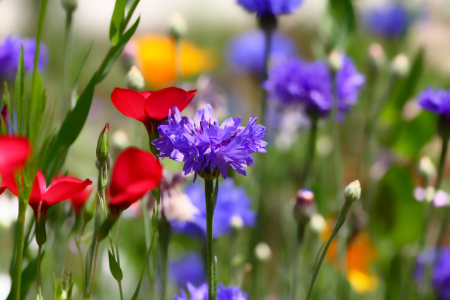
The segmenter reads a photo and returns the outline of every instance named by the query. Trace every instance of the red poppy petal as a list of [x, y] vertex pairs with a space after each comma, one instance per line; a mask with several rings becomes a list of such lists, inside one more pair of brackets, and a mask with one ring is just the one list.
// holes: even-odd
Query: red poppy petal
[[149, 94], [150, 96], [152, 92], [148, 91], [143, 91], [139, 93], [143, 96], [144, 96], [145, 99], [148, 98]]
[[144, 111], [144, 105], [145, 99], [143, 95], [133, 90], [129, 89], [115, 88], [111, 95], [111, 99], [113, 104], [120, 112], [129, 117], [135, 119], [139, 121], [144, 121], [146, 117]]
[[197, 91], [198, 90], [190, 90], [192, 91], [187, 91], [187, 97], [185, 103], [181, 106], [183, 107], [179, 107], [177, 108], [181, 111], [180, 112], [184, 110], [191, 102], [195, 95]]
[[145, 101], [144, 108], [146, 116], [152, 119], [160, 120], [164, 119], [168, 117], [169, 110], [172, 110], [173, 114], [173, 106], [177, 106], [181, 111], [180, 107], [185, 108], [186, 98], [187, 100], [187, 94], [185, 90], [174, 87], [170, 87], [157, 91], [153, 92]]
[[88, 187], [89, 188], [86, 188], [82, 191], [74, 195], [70, 198], [70, 200], [77, 214], [80, 213], [83, 207], [90, 195], [93, 189]]
[[33, 199], [41, 200], [44, 194], [46, 193], [47, 189], [46, 182], [45, 178], [43, 174], [40, 170], [38, 170], [33, 186], [33, 188], [30, 197], [30, 201]]
[[2, 186], [6, 186], [6, 188], [10, 190], [14, 195], [18, 196], [18, 188], [13, 173], [9, 173], [2, 176], [1, 181], [2, 179]]
[[24, 138], [11, 136], [2, 136], [0, 139], [0, 174], [4, 174], [13, 172], [16, 168], [25, 163], [30, 154], [31, 150], [30, 144], [28, 140]]
[[76, 194], [84, 190], [87, 186], [92, 184], [91, 180], [87, 179], [83, 181], [79, 179], [67, 176], [65, 176], [57, 179], [52, 182], [46, 192], [43, 198], [44, 198], [46, 205], [50, 206], [70, 198]]
[[[112, 202], [115, 205], [123, 201], [129, 201], [130, 204], [143, 196], [148, 191], [158, 186], [162, 178], [162, 167], [158, 160], [150, 153], [133, 147], [125, 150], [118, 156], [112, 173], [110, 193], [111, 194]], [[131, 195], [133, 199], [126, 199], [130, 198]]]

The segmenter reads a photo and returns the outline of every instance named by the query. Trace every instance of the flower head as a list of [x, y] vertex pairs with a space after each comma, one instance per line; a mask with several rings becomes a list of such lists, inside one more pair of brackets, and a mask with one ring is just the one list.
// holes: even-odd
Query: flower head
[[[187, 289], [189, 293], [190, 298], [183, 289], [181, 292], [181, 296], [175, 294], [174, 300], [208, 300], [208, 285], [205, 283], [196, 288], [193, 284], [187, 283]], [[220, 283], [219, 283], [217, 287], [217, 291], [216, 300], [247, 300], [247, 294], [242, 292], [240, 287], [234, 287], [230, 286], [226, 287]]]
[[[236, 187], [232, 179], [227, 179], [221, 183], [218, 193], [214, 216], [213, 233], [215, 238], [232, 233], [234, 223], [236, 223], [236, 219], [240, 219], [243, 226], [250, 227], [255, 224], [256, 214], [251, 209], [251, 201], [242, 187]], [[183, 222], [175, 220], [171, 222], [172, 227], [175, 231], [188, 234], [197, 237], [206, 237], [206, 209], [204, 188], [201, 184], [197, 183], [191, 185], [186, 188], [186, 193], [192, 203], [199, 211], [191, 222]]]
[[110, 195], [111, 199], [108, 203], [111, 211], [118, 211], [126, 209], [133, 203], [141, 198], [144, 194], [158, 186], [162, 177], [162, 167], [158, 160], [151, 153], [132, 147], [121, 152], [117, 158], [113, 169], [111, 178]]
[[[177, 57], [177, 48], [174, 39], [168, 36], [158, 35], [152, 34], [132, 39], [125, 50], [134, 56], [138, 67], [141, 71], [147, 84], [151, 87], [160, 88], [172, 83], [176, 81], [177, 77]], [[199, 74], [204, 71], [211, 69], [214, 65], [213, 56], [209, 51], [199, 48], [190, 41], [182, 39], [180, 43], [180, 60], [181, 62], [180, 71], [183, 76], [187, 77]]]
[[203, 260], [200, 254], [196, 252], [189, 252], [182, 257], [174, 261], [170, 262], [169, 271], [169, 275], [172, 279], [180, 288], [184, 288], [188, 283], [192, 283], [194, 285], [199, 285], [203, 283], [206, 279], [205, 269]]
[[[317, 61], [310, 63], [304, 61], [300, 59], [295, 58], [286, 61], [277, 65], [270, 71], [268, 80], [263, 85], [273, 99], [286, 105], [293, 104], [303, 104], [309, 114], [323, 116], [328, 116], [333, 106], [332, 87], [332, 75], [327, 65], [324, 61]], [[342, 62], [342, 66], [336, 74], [337, 96], [338, 98], [339, 118], [343, 119], [343, 113], [350, 111], [352, 105], [356, 104], [360, 90], [364, 83], [364, 76], [358, 72], [352, 60], [348, 57], [344, 56]]]
[[181, 112], [191, 102], [196, 92], [195, 90], [187, 91], [175, 87], [172, 87], [152, 92], [139, 92], [129, 89], [115, 88], [111, 95], [112, 102], [117, 109], [125, 115], [136, 120], [143, 122], [147, 129], [152, 132], [154, 123], [166, 119], [169, 113], [174, 106], [178, 108]]
[[397, 38], [403, 36], [406, 32], [410, 22], [408, 12], [404, 6], [399, 3], [391, 3], [380, 7], [374, 8], [366, 15], [365, 23], [368, 30], [375, 35], [382, 37], [391, 38]]
[[74, 209], [76, 214], [78, 214], [82, 211], [83, 207], [88, 199], [93, 189], [89, 187], [86, 187], [85, 189], [74, 195], [69, 199]]
[[199, 110], [192, 121], [189, 117], [181, 117], [179, 109], [174, 106], [174, 114], [169, 113], [168, 121], [161, 123], [158, 129], [161, 137], [153, 142], [157, 150], [161, 151], [160, 157], [169, 157], [175, 161], [184, 162], [183, 172], [186, 175], [192, 172], [199, 173], [206, 171], [213, 171], [217, 168], [225, 179], [229, 165], [237, 172], [246, 176], [246, 167], [255, 164], [251, 154], [255, 152], [266, 152], [265, 147], [267, 143], [262, 140], [265, 134], [265, 127], [261, 125], [256, 125], [256, 118], [250, 117], [248, 124], [244, 127], [240, 126], [241, 122], [241, 118], [230, 118], [226, 120], [219, 126], [218, 120], [214, 115], [211, 106], [208, 105], [204, 108]]
[[0, 136], [0, 176], [6, 176], [13, 172], [17, 168], [25, 163], [29, 156], [31, 152], [31, 146], [28, 140], [24, 138], [12, 136]]
[[[36, 45], [36, 38], [22, 38], [15, 36], [9, 36], [0, 42], [0, 77], [7, 80], [13, 80], [16, 75], [21, 46], [23, 46], [24, 62], [24, 66], [25, 72], [32, 72], [34, 67], [34, 57]], [[47, 49], [45, 45], [41, 43], [38, 69], [41, 70], [47, 65]]]
[[303, 0], [237, 0], [237, 3], [244, 7], [247, 11], [255, 13], [259, 16], [270, 14], [275, 15], [290, 14], [302, 4]]
[[418, 95], [418, 103], [421, 108], [429, 111], [433, 113], [441, 116], [447, 119], [450, 119], [450, 90], [426, 88], [423, 92]]
[[[33, 208], [37, 221], [42, 215], [45, 219], [45, 214], [48, 208], [53, 205], [66, 200], [86, 189], [86, 187], [92, 184], [91, 180], [87, 179], [83, 181], [79, 179], [67, 176], [58, 177], [47, 187], [45, 178], [42, 172], [38, 169], [28, 204]], [[18, 197], [18, 188], [14, 176], [7, 176], [4, 178], [7, 188]]]
[[[432, 284], [435, 291], [439, 299], [446, 300], [450, 299], [450, 247], [445, 247], [440, 250], [439, 257], [432, 273]], [[418, 258], [417, 268], [415, 272], [415, 279], [419, 282], [424, 280], [424, 267], [426, 259], [430, 263], [435, 262], [436, 251], [432, 249], [428, 255], [421, 253]]]
[[[240, 72], [248, 72], [257, 75], [261, 75], [264, 71], [264, 47], [265, 39], [263, 31], [259, 30], [244, 33], [232, 39], [227, 48], [227, 58], [228, 62], [235, 71]], [[296, 45], [289, 36], [277, 33], [274, 33], [271, 41], [270, 60], [272, 65], [285, 59], [293, 57], [297, 51], [297, 47]]]

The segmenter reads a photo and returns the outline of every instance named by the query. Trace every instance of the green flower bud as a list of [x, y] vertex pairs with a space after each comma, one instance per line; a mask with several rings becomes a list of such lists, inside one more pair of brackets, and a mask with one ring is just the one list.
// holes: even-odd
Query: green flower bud
[[408, 75], [410, 70], [410, 63], [408, 57], [404, 54], [398, 54], [394, 59], [391, 65], [391, 72], [395, 75], [399, 77], [404, 77]]
[[356, 180], [352, 182], [344, 189], [344, 194], [345, 200], [350, 202], [354, 202], [360, 199], [361, 193], [361, 189], [360, 182], [357, 180]]
[[329, 55], [328, 58], [328, 64], [331, 70], [335, 72], [339, 71], [342, 67], [343, 63], [343, 57], [344, 59], [343, 53], [337, 50], [333, 50]]
[[170, 35], [176, 39], [176, 40], [186, 35], [188, 27], [186, 21], [182, 15], [180, 13], [176, 12], [177, 13], [172, 14], [170, 18]]
[[68, 12], [72, 12], [76, 9], [78, 4], [78, 0], [62, 0], [61, 2], [64, 9]]
[[380, 44], [376, 43], [369, 45], [368, 54], [368, 56], [367, 61], [370, 68], [371, 69], [378, 70], [382, 68], [386, 61], [386, 58], [385, 53], [383, 48]]
[[425, 156], [420, 159], [420, 160], [418, 164], [418, 171], [421, 177], [425, 179], [425, 180], [429, 182], [430, 181], [436, 176], [436, 169], [432, 162], [430, 158], [426, 156]]
[[107, 161], [109, 154], [109, 125], [107, 122], [101, 133], [99, 137], [96, 152], [97, 159], [101, 165], [105, 163]]
[[294, 205], [293, 214], [294, 212], [294, 217], [299, 225], [305, 225], [309, 222], [312, 217], [316, 212], [316, 207], [314, 193], [311, 191], [306, 189], [302, 189], [298, 191], [296, 200]]
[[144, 89], [145, 85], [145, 81], [143, 76], [140, 71], [136, 66], [132, 66], [125, 78], [126, 84], [126, 86], [130, 89], [137, 91], [141, 91]]

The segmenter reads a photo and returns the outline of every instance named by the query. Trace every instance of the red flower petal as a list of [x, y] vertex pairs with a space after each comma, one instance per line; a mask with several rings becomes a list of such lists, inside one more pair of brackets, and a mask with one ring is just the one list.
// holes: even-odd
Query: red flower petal
[[143, 96], [144, 96], [145, 99], [148, 98], [149, 94], [150, 96], [152, 92], [148, 91], [143, 91], [139, 93]]
[[79, 179], [67, 176], [65, 176], [57, 179], [52, 182], [48, 188], [47, 191], [43, 197], [43, 199], [46, 205], [49, 206], [53, 205], [68, 199], [84, 190], [87, 186], [92, 184], [92, 181], [88, 179], [84, 180], [85, 181]]
[[120, 112], [129, 117], [137, 120], [143, 122], [146, 118], [144, 111], [144, 105], [145, 99], [144, 95], [131, 89], [127, 89], [115, 88], [111, 95], [111, 99], [113, 104]]
[[145, 101], [144, 108], [146, 116], [152, 119], [158, 120], [162, 120], [168, 117], [169, 110], [173, 110], [173, 106], [177, 106], [180, 111], [181, 111], [189, 104], [192, 99], [191, 94], [189, 94], [190, 99], [188, 101], [188, 94], [185, 90], [174, 87], [170, 87], [158, 91], [152, 92]]
[[93, 189], [91, 188], [85, 188], [84, 190], [74, 195], [70, 198], [70, 200], [73, 206], [75, 211], [77, 214], [81, 212], [82, 209]]
[[158, 186], [162, 178], [162, 167], [158, 160], [150, 153], [133, 147], [127, 149], [120, 154], [117, 159], [112, 174], [110, 192], [111, 197], [110, 206], [120, 206], [123, 210], [143, 196], [148, 191]]
[[11, 173], [17, 168], [21, 165], [25, 163], [30, 154], [31, 150], [30, 144], [28, 140], [24, 138], [11, 136], [2, 136], [0, 139], [0, 174], [4, 174]]
[[198, 90], [190, 90], [192, 91], [187, 91], [187, 97], [185, 102], [183, 106], [182, 107], [178, 107], [180, 111], [180, 112], [184, 110], [191, 102], [195, 95], [197, 91]]

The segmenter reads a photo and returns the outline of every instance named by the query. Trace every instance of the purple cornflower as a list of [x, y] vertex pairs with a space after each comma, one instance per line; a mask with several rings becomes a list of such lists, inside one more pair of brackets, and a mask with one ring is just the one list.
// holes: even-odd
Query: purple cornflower
[[[218, 193], [214, 215], [213, 232], [213, 236], [217, 238], [224, 235], [230, 234], [235, 227], [249, 227], [254, 226], [256, 218], [256, 213], [251, 210], [251, 201], [244, 188], [235, 186], [233, 180], [229, 178], [223, 181], [220, 186]], [[205, 195], [203, 185], [198, 182], [187, 187], [185, 191], [194, 206], [198, 208], [199, 213], [194, 216], [194, 220], [189, 222], [182, 222], [174, 219], [171, 224], [174, 231], [187, 234], [194, 237], [206, 237], [206, 212]]]
[[303, 0], [237, 0], [237, 3], [244, 7], [247, 11], [255, 13], [259, 16], [266, 15], [273, 15], [290, 14], [302, 4]]
[[407, 9], [399, 3], [392, 3], [379, 7], [373, 8], [365, 17], [365, 23], [368, 30], [375, 35], [388, 38], [397, 38], [402, 36], [406, 33], [410, 20]]
[[[205, 283], [196, 288], [193, 284], [187, 283], [187, 289], [189, 293], [190, 298], [184, 290], [181, 291], [181, 296], [175, 294], [174, 300], [208, 300], [208, 285]], [[230, 286], [226, 287], [223, 284], [219, 283], [217, 287], [217, 293], [216, 300], [247, 300], [247, 294], [242, 292], [240, 287], [234, 287]]]
[[[300, 59], [296, 58], [279, 64], [270, 70], [268, 80], [262, 85], [269, 93], [271, 98], [286, 105], [293, 104], [303, 104], [310, 115], [328, 116], [333, 106], [333, 100], [332, 93], [333, 89], [332, 74], [327, 65], [324, 61], [306, 62]], [[344, 55], [342, 63], [342, 67], [336, 74], [336, 82], [339, 112], [338, 118], [343, 120], [343, 113], [350, 111], [352, 105], [356, 104], [360, 91], [364, 84], [365, 80], [363, 75], [359, 73], [352, 60], [348, 57]]]
[[[265, 38], [262, 30], [257, 30], [244, 33], [232, 39], [227, 48], [227, 58], [228, 62], [233, 69], [238, 72], [248, 72], [257, 75], [261, 75], [264, 71], [264, 50]], [[295, 56], [297, 49], [296, 45], [289, 36], [277, 33], [273, 33], [271, 44], [270, 59], [272, 65], [291, 57]]]
[[[36, 45], [36, 38], [22, 38], [15, 36], [7, 36], [0, 44], [0, 78], [8, 80], [13, 80], [16, 75], [21, 46], [23, 46], [24, 58], [24, 66], [25, 72], [32, 72], [34, 67], [34, 57]], [[38, 69], [42, 70], [47, 64], [48, 59], [47, 54], [47, 47], [41, 42]]]
[[170, 262], [169, 275], [172, 279], [180, 288], [184, 288], [189, 282], [195, 285], [199, 285], [205, 282], [206, 278], [204, 262], [200, 254], [196, 252], [189, 252], [179, 259], [175, 261]]
[[420, 107], [433, 113], [445, 117], [446, 119], [450, 119], [450, 90], [438, 89], [435, 90], [431, 88], [428, 88], [418, 95], [418, 103]]
[[[440, 300], [450, 300], [450, 248], [446, 247], [441, 249], [438, 260], [432, 272], [432, 284], [435, 292]], [[421, 253], [418, 257], [417, 269], [415, 271], [415, 278], [417, 282], [424, 280], [424, 269], [425, 261], [428, 261], [430, 263], [434, 262], [436, 254], [436, 250], [431, 250], [427, 256], [423, 253]]]
[[248, 124], [244, 127], [240, 126], [241, 122], [241, 118], [230, 118], [226, 120], [219, 126], [218, 120], [213, 113], [212, 107], [208, 104], [205, 108], [199, 110], [192, 121], [189, 117], [181, 117], [178, 108], [174, 106], [174, 115], [169, 110], [168, 121], [162, 122], [158, 129], [159, 133], [162, 137], [152, 142], [161, 153], [157, 156], [164, 157], [169, 157], [175, 161], [184, 162], [183, 170], [185, 175], [195, 172], [194, 182], [198, 173], [205, 171], [212, 171], [217, 168], [225, 179], [229, 165], [237, 172], [245, 176], [246, 172], [245, 168], [255, 163], [251, 154], [257, 152], [266, 152], [265, 147], [267, 143], [261, 139], [265, 136], [265, 127], [261, 125], [256, 125], [256, 118], [250, 117]]

